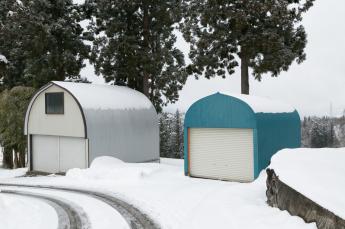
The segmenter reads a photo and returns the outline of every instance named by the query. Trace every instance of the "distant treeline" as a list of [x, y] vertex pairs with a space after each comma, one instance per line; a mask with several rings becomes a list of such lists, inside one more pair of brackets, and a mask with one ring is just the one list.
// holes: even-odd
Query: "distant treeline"
[[[318, 117], [310, 116], [303, 119], [301, 123], [301, 133], [302, 141], [301, 146], [304, 147], [314, 148], [333, 147], [345, 147], [345, 116], [337, 118], [326, 117]], [[177, 110], [175, 113], [163, 112], [159, 115], [160, 129], [160, 149], [161, 157], [178, 158], [183, 158], [183, 129], [184, 113], [182, 113]]]
[[159, 114], [160, 134], [160, 157], [177, 158], [183, 158], [183, 129], [184, 113], [180, 113], [178, 109], [175, 113], [163, 112]]
[[345, 116], [339, 117], [328, 117], [305, 117], [302, 122], [302, 146], [305, 147], [317, 148], [330, 147], [345, 147]]

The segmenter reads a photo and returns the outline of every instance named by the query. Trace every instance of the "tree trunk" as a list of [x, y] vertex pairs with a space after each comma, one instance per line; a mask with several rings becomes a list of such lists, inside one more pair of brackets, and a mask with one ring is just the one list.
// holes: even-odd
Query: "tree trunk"
[[3, 150], [3, 165], [4, 167], [9, 169], [13, 169], [13, 156], [12, 149], [8, 147], [4, 147]]
[[[147, 4], [146, 6], [144, 2], [143, 16], [143, 30], [144, 46], [147, 56], [149, 52], [149, 20]], [[143, 94], [147, 96], [149, 99], [149, 73], [145, 70], [145, 66], [144, 65], [143, 78], [143, 85], [142, 83], [143, 89]]]
[[249, 68], [248, 64], [249, 60], [244, 56], [242, 57], [241, 58], [241, 93], [244, 94], [249, 94], [249, 73], [248, 68]]
[[19, 165], [20, 167], [19, 163], [18, 152], [17, 154], [16, 150], [14, 150], [14, 168], [20, 168]]
[[26, 165], [25, 160], [25, 156], [26, 156], [24, 152], [20, 152], [19, 155], [19, 166], [20, 168], [24, 168]]

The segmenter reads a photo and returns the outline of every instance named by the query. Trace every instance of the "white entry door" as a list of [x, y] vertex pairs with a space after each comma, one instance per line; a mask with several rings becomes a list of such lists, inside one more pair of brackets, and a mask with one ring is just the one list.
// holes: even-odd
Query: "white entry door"
[[54, 136], [38, 135], [33, 135], [32, 140], [32, 162], [33, 170], [38, 171], [49, 172], [54, 173], [61, 172], [65, 172], [69, 169], [74, 168], [87, 168], [87, 140], [83, 138], [69, 137]]
[[191, 176], [215, 179], [239, 181], [251, 181], [254, 179], [253, 142], [253, 129], [218, 128], [189, 128], [189, 157], [190, 174]]

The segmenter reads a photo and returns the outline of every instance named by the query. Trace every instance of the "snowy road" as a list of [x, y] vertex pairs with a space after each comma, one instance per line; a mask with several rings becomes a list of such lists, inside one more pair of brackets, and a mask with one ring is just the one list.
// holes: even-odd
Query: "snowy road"
[[[101, 229], [108, 229], [121, 228], [121, 220], [126, 224], [124, 228], [152, 228], [187, 229], [207, 229], [212, 228], [223, 229], [250, 229], [254, 228], [261, 229], [316, 229], [315, 223], [306, 224], [301, 218], [291, 215], [287, 212], [268, 206], [266, 202], [266, 173], [262, 172], [258, 178], [253, 183], [241, 183], [192, 178], [184, 176], [183, 171], [184, 161], [176, 159], [161, 159], [161, 163], [126, 163], [113, 159], [103, 157], [102, 160], [94, 160], [89, 169], [71, 169], [63, 176], [18, 177], [22, 175], [17, 171], [0, 171], [0, 189], [5, 189], [6, 184], [15, 185], [6, 187], [13, 189], [40, 192], [51, 195], [60, 195], [81, 206], [88, 215], [92, 228]], [[1, 229], [49, 229], [45, 227], [12, 227], [13, 222], [9, 220], [20, 214], [26, 217], [26, 225], [34, 225], [41, 220], [47, 218], [48, 208], [54, 213], [55, 220], [50, 219], [57, 222], [57, 218], [53, 208], [41, 205], [36, 207], [36, 211], [27, 211], [28, 207], [38, 205], [34, 203], [20, 203], [20, 200], [8, 200], [0, 196], [0, 214], [5, 215], [7, 223], [4, 228], [1, 223]], [[101, 224], [110, 219], [114, 220], [106, 225]], [[13, 217], [7, 217], [7, 212], [12, 212]], [[28, 187], [18, 186], [19, 185], [28, 185]], [[49, 187], [49, 190], [42, 187]], [[33, 215], [30, 220], [29, 215]], [[44, 225], [42, 221], [39, 225]]]
[[[20, 185], [0, 184], [1, 192], [6, 193], [14, 191], [23, 194], [25, 192], [31, 195], [44, 198], [52, 197], [58, 197], [72, 201], [78, 204], [86, 213], [89, 216], [91, 227], [86, 227], [85, 224], [81, 224], [77, 227], [70, 227], [80, 229], [93, 228], [115, 228], [121, 228], [144, 229], [149, 228], [151, 229], [160, 228], [146, 215], [133, 206], [110, 195], [104, 193], [61, 187], [25, 185]], [[102, 218], [102, 220], [98, 219]]]
[[54, 208], [57, 214], [58, 218], [58, 229], [91, 229], [90, 225], [89, 220], [85, 212], [78, 206], [68, 201], [49, 196], [30, 192], [7, 189], [4, 189], [6, 190], [1, 190], [1, 194], [8, 195], [17, 195], [42, 200], [49, 205]]

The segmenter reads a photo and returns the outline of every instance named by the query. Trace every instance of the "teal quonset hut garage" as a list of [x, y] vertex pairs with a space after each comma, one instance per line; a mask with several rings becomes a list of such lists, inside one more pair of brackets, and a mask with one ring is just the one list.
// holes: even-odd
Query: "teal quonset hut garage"
[[300, 133], [300, 118], [298, 113], [293, 107], [270, 99], [243, 95], [230, 95], [218, 93], [200, 99], [194, 103], [188, 110], [185, 117], [184, 128], [184, 134], [185, 174], [189, 176], [216, 179], [248, 182], [257, 178], [261, 170], [267, 167], [273, 154], [279, 150], [285, 148], [295, 148], [300, 147], [301, 138]]

